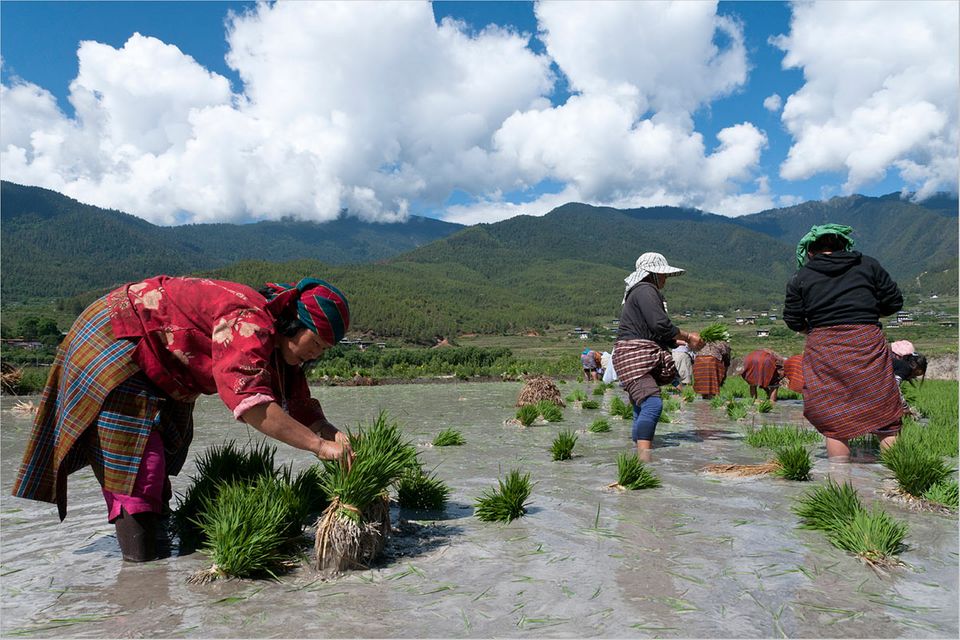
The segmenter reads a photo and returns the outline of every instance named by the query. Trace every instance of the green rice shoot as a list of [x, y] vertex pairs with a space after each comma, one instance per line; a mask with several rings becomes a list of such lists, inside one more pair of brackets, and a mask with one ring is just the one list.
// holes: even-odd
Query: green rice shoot
[[596, 396], [602, 396], [604, 395], [607, 388], [605, 385], [601, 384], [593, 389], [592, 394]]
[[700, 337], [705, 342], [713, 342], [722, 341], [729, 342], [731, 339], [729, 331], [726, 325], [718, 322], [709, 325], [700, 331]]
[[937, 483], [932, 486], [923, 494], [923, 498], [931, 502], [956, 510], [958, 509], [958, 483], [955, 478], [942, 481]]
[[549, 400], [541, 400], [534, 406], [538, 409], [539, 414], [543, 416], [546, 421], [551, 422], [563, 421], [563, 413], [561, 408]]
[[572, 452], [577, 441], [578, 437], [572, 430], [563, 430], [558, 433], [553, 442], [551, 448], [552, 459], [555, 461], [569, 460], [572, 456]]
[[758, 428], [750, 427], [746, 429], [744, 441], [748, 445], [755, 448], [768, 448], [777, 449], [797, 445], [807, 445], [816, 443], [822, 440], [822, 436], [815, 430], [794, 425], [779, 425], [767, 424]]
[[577, 389], [573, 391], [573, 392], [566, 396], [565, 400], [569, 403], [586, 400], [587, 396], [585, 392], [581, 389]]
[[881, 451], [879, 461], [891, 471], [899, 486], [905, 492], [916, 497], [922, 497], [932, 486], [950, 479], [956, 472], [946, 464], [942, 458], [931, 452], [922, 449], [918, 441], [907, 438], [898, 438], [893, 445]]
[[609, 422], [605, 419], [600, 418], [594, 421], [587, 430], [593, 433], [602, 433], [609, 432], [611, 429]]
[[611, 401], [609, 412], [611, 416], [618, 416], [624, 419], [633, 419], [633, 410], [632, 405], [625, 402], [618, 396], [614, 396]]
[[432, 443], [434, 447], [453, 446], [459, 446], [465, 444], [465, 440], [462, 434], [458, 431], [452, 428], [448, 428], [440, 432], [434, 439]]
[[856, 491], [849, 482], [838, 484], [828, 477], [824, 485], [817, 486], [799, 499], [793, 510], [801, 519], [801, 528], [818, 530], [827, 532], [838, 528], [853, 519], [854, 515], [864, 509]]
[[746, 417], [749, 412], [747, 408], [742, 402], [732, 401], [727, 404], [726, 411], [728, 418], [732, 421], [737, 421]]
[[662, 411], [658, 419], [658, 423], [664, 424], [668, 424], [672, 423], [672, 418], [670, 413], [666, 411]]
[[696, 393], [692, 387], [693, 386], [687, 386], [682, 389], [681, 395], [684, 402], [688, 403], [692, 403], [696, 398]]
[[487, 489], [475, 502], [475, 516], [482, 521], [492, 522], [496, 521], [509, 522], [524, 515], [526, 511], [527, 501], [532, 491], [532, 486], [529, 474], [523, 474], [518, 470], [511, 470], [504, 479], [498, 479], [498, 490]]
[[540, 411], [536, 405], [524, 405], [517, 410], [516, 417], [523, 426], [529, 426], [540, 416]]
[[600, 408], [600, 403], [595, 400], [586, 400], [582, 402], [582, 409], [595, 410]]
[[710, 406], [715, 409], [719, 409], [725, 405], [727, 401], [722, 395], [717, 395], [710, 399]]
[[397, 501], [401, 508], [418, 510], [439, 511], [444, 509], [451, 492], [450, 488], [440, 479], [432, 473], [426, 473], [420, 469], [414, 468], [407, 468], [395, 484], [397, 495]]
[[775, 474], [786, 479], [796, 481], [806, 481], [810, 479], [810, 473], [813, 467], [813, 462], [809, 452], [803, 445], [797, 444], [780, 449], [777, 454], [776, 458], [779, 468]]
[[862, 509], [856, 512], [851, 519], [827, 532], [827, 537], [834, 546], [852, 553], [872, 564], [885, 564], [896, 563], [895, 556], [905, 549], [903, 541], [908, 532], [908, 525], [904, 522], [895, 520], [881, 509], [875, 508], [869, 511]]
[[773, 404], [769, 399], [764, 399], [757, 404], [757, 412], [763, 414], [770, 413], [773, 408]]
[[654, 488], [661, 486], [661, 482], [657, 476], [653, 474], [634, 453], [621, 452], [617, 460], [618, 480], [617, 484], [625, 489], [632, 490], [636, 490]]

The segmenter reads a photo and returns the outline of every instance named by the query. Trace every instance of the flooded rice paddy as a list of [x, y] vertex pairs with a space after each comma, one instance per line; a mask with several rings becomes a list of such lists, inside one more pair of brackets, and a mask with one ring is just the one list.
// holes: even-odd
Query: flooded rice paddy
[[[426, 469], [434, 468], [453, 490], [444, 513], [393, 512], [395, 532], [381, 565], [325, 581], [306, 562], [277, 581], [228, 580], [206, 585], [187, 585], [186, 577], [209, 564], [199, 552], [140, 565], [123, 562], [93, 474], [87, 469], [70, 476], [68, 519], [59, 524], [55, 506], [9, 497], [31, 421], [10, 411], [13, 399], [2, 399], [2, 498], [0, 502], [2, 605], [0, 635], [35, 637], [307, 638], [320, 637], [956, 637], [958, 633], [958, 525], [956, 516], [911, 511], [891, 502], [881, 502], [890, 514], [910, 524], [902, 566], [881, 575], [830, 544], [820, 532], [800, 530], [790, 505], [812, 485], [771, 478], [726, 479], [700, 472], [707, 463], [763, 463], [769, 456], [742, 443], [742, 426], [699, 399], [659, 426], [651, 468], [664, 482], [659, 489], [619, 493], [606, 487], [616, 480], [616, 454], [631, 449], [630, 421], [609, 416], [605, 410], [616, 391], [607, 391], [600, 411], [566, 407], [563, 422], [522, 427], [504, 422], [513, 417], [520, 383], [455, 383], [314, 389], [332, 421], [352, 428], [386, 409], [418, 446]], [[482, 523], [473, 516], [474, 499], [513, 467], [530, 474], [535, 484], [526, 516], [508, 524]], [[195, 457], [203, 449], [233, 438], [245, 443], [261, 436], [232, 418], [218, 398], [199, 401], [191, 459], [174, 483], [174, 491], [186, 490]], [[879, 500], [886, 473], [879, 464], [830, 465], [820, 444], [815, 450], [814, 482], [851, 480], [867, 504]], [[580, 430], [572, 461], [552, 462], [548, 447], [559, 429]], [[802, 423], [800, 402], [786, 400], [760, 419], [766, 423]], [[464, 446], [435, 448], [428, 443], [444, 428], [456, 428], [466, 437]], [[281, 445], [276, 458], [299, 467], [312, 463], [306, 455]], [[608, 418], [613, 431], [595, 434], [584, 431], [598, 417]], [[559, 387], [564, 396], [579, 388], [591, 387], [570, 383]]]

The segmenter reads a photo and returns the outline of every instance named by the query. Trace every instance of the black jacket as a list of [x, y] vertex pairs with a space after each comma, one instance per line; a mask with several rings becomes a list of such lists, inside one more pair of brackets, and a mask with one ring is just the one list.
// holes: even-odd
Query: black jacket
[[664, 348], [673, 348], [676, 344], [674, 339], [679, 331], [669, 318], [665, 310], [665, 300], [656, 286], [648, 282], [640, 282], [628, 292], [619, 320], [617, 340], [645, 339], [654, 341]]
[[787, 326], [795, 331], [842, 324], [868, 324], [879, 325], [879, 318], [899, 311], [903, 305], [903, 297], [897, 285], [875, 259], [854, 251], [837, 251], [830, 254], [819, 254], [810, 259], [787, 283], [783, 317]]

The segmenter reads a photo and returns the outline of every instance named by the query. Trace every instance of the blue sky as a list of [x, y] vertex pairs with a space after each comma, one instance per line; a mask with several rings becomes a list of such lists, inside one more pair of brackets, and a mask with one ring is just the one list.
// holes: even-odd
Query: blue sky
[[120, 209], [160, 224], [251, 220], [292, 215], [323, 221], [345, 208], [363, 219], [391, 221], [416, 213], [468, 223], [499, 220], [520, 213], [540, 215], [569, 200], [621, 207], [669, 204], [734, 215], [844, 194], [929, 193], [957, 188], [957, 2], [835, 2], [795, 5], [777, 2], [586, 3], [466, 2], [313, 3], [161, 2], [5, 2], [0, 3], [2, 74], [0, 173], [4, 179], [51, 188], [88, 203]]

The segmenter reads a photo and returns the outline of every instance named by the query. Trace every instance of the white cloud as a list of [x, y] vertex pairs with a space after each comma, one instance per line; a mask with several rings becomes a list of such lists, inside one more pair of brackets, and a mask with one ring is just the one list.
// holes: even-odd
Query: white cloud
[[958, 177], [958, 58], [960, 23], [956, 2], [836, 2], [794, 3], [791, 33], [774, 41], [786, 52], [784, 67], [804, 69], [805, 85], [786, 100], [781, 119], [796, 140], [780, 170], [783, 178], [800, 181], [821, 172], [840, 171], [847, 175], [843, 189], [849, 193], [884, 178], [889, 169], [896, 169], [909, 188], [922, 197], [940, 189], [956, 190]]
[[763, 107], [769, 111], [773, 112], [777, 112], [781, 109], [782, 105], [782, 99], [780, 95], [775, 93], [764, 99], [763, 103]]

